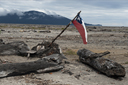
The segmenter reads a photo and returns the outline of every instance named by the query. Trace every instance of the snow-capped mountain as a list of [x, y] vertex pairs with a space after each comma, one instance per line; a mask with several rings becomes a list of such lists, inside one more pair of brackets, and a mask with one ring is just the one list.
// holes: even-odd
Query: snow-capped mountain
[[[20, 13], [20, 15], [16, 13], [8, 13], [8, 14], [4, 16], [0, 16], [0, 23], [6, 23], [21, 24], [42, 24], [57, 25], [67, 25], [71, 20], [67, 18], [60, 15], [55, 14], [55, 15], [50, 14], [50, 15], [43, 12], [35, 11], [28, 11]], [[85, 24], [88, 25], [93, 25], [91, 24]]]
[[7, 23], [22, 24], [43, 24], [58, 25], [64, 25], [69, 23], [70, 19], [67, 18], [59, 15], [49, 15], [42, 12], [34, 11], [26, 11], [28, 12], [23, 12], [23, 14], [21, 15], [15, 14], [17, 13], [12, 14], [8, 13], [8, 14], [4, 16], [0, 16], [0, 23]]

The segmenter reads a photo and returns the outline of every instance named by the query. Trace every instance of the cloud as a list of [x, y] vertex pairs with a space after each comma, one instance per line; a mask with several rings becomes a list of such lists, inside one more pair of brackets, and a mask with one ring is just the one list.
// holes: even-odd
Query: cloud
[[127, 23], [123, 23], [128, 21], [128, 16], [127, 18], [128, 12], [128, 1], [126, 0], [10, 0], [0, 0], [0, 15], [5, 15], [10, 12], [12, 13], [16, 13], [20, 15], [22, 15], [22, 11], [36, 10], [39, 11], [44, 12], [50, 14], [58, 14], [64, 16], [68, 18], [73, 19], [73, 18], [81, 9], [81, 16], [85, 22], [93, 24], [98, 24], [109, 25], [106, 23], [114, 23], [111, 25], [115, 25], [113, 24], [118, 23], [117, 25], [119, 25], [119, 23], [124, 24], [122, 25], [128, 26]]
[[10, 10], [2, 8], [0, 8], [0, 16], [5, 16], [9, 13], [10, 14], [15, 14], [15, 13], [20, 16], [24, 15], [23, 14], [23, 11], [15, 10], [16, 9]]
[[5, 16], [8, 12], [8, 10], [1, 8], [0, 9], [0, 16]]

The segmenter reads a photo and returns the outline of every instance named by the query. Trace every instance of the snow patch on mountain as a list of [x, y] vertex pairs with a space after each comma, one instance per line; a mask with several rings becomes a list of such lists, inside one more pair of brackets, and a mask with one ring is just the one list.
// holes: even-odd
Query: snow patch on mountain
[[30, 17], [27, 19], [31, 19], [34, 20], [39, 18], [37, 17]]

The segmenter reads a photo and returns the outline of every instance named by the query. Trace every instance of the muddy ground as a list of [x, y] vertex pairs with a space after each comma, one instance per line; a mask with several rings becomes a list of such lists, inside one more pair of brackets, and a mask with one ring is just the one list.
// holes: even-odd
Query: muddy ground
[[[128, 27], [107, 27], [103, 26], [97, 27], [87, 27], [88, 33], [88, 44], [84, 45], [80, 35], [74, 26], [70, 26], [55, 42], [61, 46], [62, 51], [67, 58], [65, 61], [69, 62], [65, 64], [65, 68], [59, 71], [55, 72], [47, 73], [43, 73], [39, 74], [33, 73], [22, 75], [14, 76], [0, 79], [0, 85], [127, 85], [128, 83], [128, 74], [127, 76], [128, 70]], [[39, 43], [43, 42], [44, 41], [50, 41], [56, 37], [61, 31], [65, 26], [39, 25], [24, 25], [16, 24], [18, 25], [10, 24], [0, 24], [0, 39], [3, 39], [7, 44], [7, 42], [18, 41], [23, 41], [28, 44], [29, 47], [31, 48]], [[117, 62], [125, 67], [126, 72], [126, 76], [122, 78], [114, 78], [108, 77], [105, 75], [86, 65], [79, 62], [79, 58], [76, 54], [77, 50], [84, 48], [85, 48], [94, 52], [98, 53], [106, 51], [112, 52], [108, 55], [102, 57], [104, 57], [112, 60]], [[16, 62], [24, 62], [37, 60], [40, 58], [32, 58], [28, 59], [25, 57], [18, 56], [14, 55], [16, 56], [0, 56], [0, 59], [4, 61], [8, 61], [13, 63]]]

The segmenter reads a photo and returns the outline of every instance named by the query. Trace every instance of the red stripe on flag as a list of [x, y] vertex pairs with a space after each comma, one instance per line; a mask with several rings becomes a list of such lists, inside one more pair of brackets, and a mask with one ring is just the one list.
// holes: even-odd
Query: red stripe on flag
[[83, 43], [86, 44], [87, 44], [86, 38], [85, 35], [85, 30], [83, 26], [81, 26], [83, 25], [79, 23], [75, 20], [71, 23], [73, 23], [79, 32], [83, 40]]

